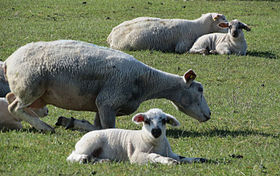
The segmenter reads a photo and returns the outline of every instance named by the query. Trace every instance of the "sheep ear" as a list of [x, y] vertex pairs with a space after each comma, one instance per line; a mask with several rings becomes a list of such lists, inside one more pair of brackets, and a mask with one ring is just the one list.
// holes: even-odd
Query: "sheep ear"
[[176, 118], [169, 114], [166, 114], [167, 119], [167, 123], [173, 126], [179, 126], [180, 124], [178, 120]]
[[215, 14], [217, 15], [212, 16], [214, 21], [218, 20], [221, 16], [220, 14]]
[[11, 92], [6, 95], [6, 99], [10, 105], [16, 98], [15, 95]]
[[218, 27], [223, 28], [228, 28], [229, 27], [229, 23], [220, 23], [219, 22]]
[[191, 69], [187, 71], [184, 75], [184, 79], [187, 85], [190, 86], [192, 82], [196, 77], [196, 76], [195, 72]]
[[251, 31], [251, 27], [250, 29], [247, 24], [239, 22], [239, 24], [241, 27], [241, 28], [246, 30], [247, 31]]
[[145, 114], [141, 113], [138, 113], [140, 114], [135, 114], [137, 115], [133, 116], [132, 121], [137, 124], [140, 124], [142, 121], [143, 123], [146, 117]]

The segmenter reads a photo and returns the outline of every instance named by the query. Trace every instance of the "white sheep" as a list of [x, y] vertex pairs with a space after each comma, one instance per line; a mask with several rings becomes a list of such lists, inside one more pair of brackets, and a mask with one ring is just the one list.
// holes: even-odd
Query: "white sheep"
[[193, 81], [197, 75], [191, 70], [187, 71], [184, 76], [180, 76], [160, 71], [150, 67], [137, 60], [132, 56], [119, 51], [104, 47], [97, 46], [92, 44], [78, 41], [66, 40], [48, 42], [37, 42], [28, 44], [20, 48], [11, 55], [5, 62], [6, 75], [11, 91], [15, 94], [16, 98], [9, 106], [10, 113], [19, 118], [31, 124], [34, 128], [44, 131], [53, 131], [53, 128], [37, 118], [31, 116], [24, 112], [25, 107], [43, 108], [47, 103], [61, 108], [82, 111], [96, 111], [95, 122], [90, 128], [85, 130], [89, 131], [104, 128], [115, 128], [115, 116], [127, 115], [136, 111], [140, 104], [144, 101], [157, 98], [165, 98], [172, 101], [178, 108], [182, 112], [202, 122], [209, 120], [211, 114], [208, 106], [203, 94], [203, 88], [200, 82]]
[[165, 124], [167, 123], [173, 126], [179, 126], [177, 119], [170, 115], [163, 112], [159, 109], [152, 109], [148, 111], [149, 112], [136, 114], [131, 120], [137, 124], [143, 124], [142, 130], [107, 129], [88, 132], [76, 143], [74, 151], [68, 156], [67, 161], [84, 163], [91, 162], [101, 162], [109, 160], [110, 161], [129, 161], [132, 163], [144, 164], [150, 162], [155, 163], [170, 164], [198, 162], [203, 162], [207, 160], [200, 158], [188, 158], [180, 156], [172, 152], [172, 151], [166, 136], [166, 131]]
[[210, 34], [204, 35], [197, 39], [197, 40], [192, 47], [189, 52], [190, 53], [194, 53], [209, 54], [207, 53], [216, 54], [231, 54], [242, 55], [246, 55], [247, 45], [242, 29], [249, 31], [251, 30], [247, 25], [235, 19], [229, 23], [221, 23], [218, 25], [225, 28], [229, 28], [228, 32], [227, 34], [217, 33]]
[[7, 93], [11, 92], [10, 91], [8, 83], [5, 77], [3, 65], [5, 64], [1, 61], [0, 62], [0, 97], [5, 97]]
[[217, 25], [222, 22], [227, 22], [226, 18], [224, 15], [216, 13], [208, 13], [203, 15], [199, 18], [194, 20], [178, 19], [164, 19], [148, 17], [141, 17], [128, 21], [126, 21], [113, 28], [113, 29], [107, 39], [107, 41], [111, 48], [122, 50], [143, 50], [147, 49], [154, 50], [160, 50], [166, 52], [172, 52], [183, 53], [188, 51], [191, 47], [197, 38], [205, 34], [216, 32], [226, 32], [226, 30], [221, 28]]
[[[15, 97], [12, 93], [8, 93], [6, 97], [8, 99], [0, 97], [0, 130], [20, 129], [22, 128], [21, 119], [14, 116], [9, 113], [8, 108], [9, 102], [10, 104], [13, 100], [14, 102]], [[44, 117], [48, 115], [48, 108], [46, 107], [40, 109], [26, 108], [23, 110], [35, 118], [42, 117]]]

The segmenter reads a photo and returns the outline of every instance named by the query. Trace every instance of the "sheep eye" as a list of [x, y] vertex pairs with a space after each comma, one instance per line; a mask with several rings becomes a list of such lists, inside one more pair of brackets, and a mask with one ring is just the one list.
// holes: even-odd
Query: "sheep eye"
[[202, 87], [198, 87], [198, 90], [199, 92], [203, 92], [203, 88]]

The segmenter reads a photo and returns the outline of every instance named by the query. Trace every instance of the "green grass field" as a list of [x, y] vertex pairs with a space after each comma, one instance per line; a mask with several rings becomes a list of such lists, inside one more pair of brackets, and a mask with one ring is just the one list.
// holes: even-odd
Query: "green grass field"
[[[176, 110], [171, 103], [166, 100], [153, 100], [144, 102], [136, 112], [143, 112], [155, 107], [160, 108], [176, 117], [182, 123], [179, 128], [168, 127], [167, 136], [174, 152], [184, 156], [193, 157], [202, 157], [212, 160], [208, 163], [167, 166], [158, 164], [138, 165], [127, 162], [122, 163], [90, 164], [83, 165], [67, 163], [66, 158], [74, 148], [75, 143], [84, 133], [57, 128], [55, 134], [44, 134], [32, 129], [27, 123], [23, 123], [25, 129], [17, 131], [0, 132], [0, 175], [112, 175], [232, 175], [280, 175], [280, 46], [280, 1], [203, 1], [163, 0], [121, 0], [117, 1], [109, 0], [38, 0], [34, 1], [26, 0], [0, 0], [0, 59], [3, 61], [19, 47], [33, 41], [48, 41], [60, 39], [69, 39], [87, 41], [98, 45], [107, 46], [106, 39], [112, 28], [122, 22], [141, 16], [149, 16], [165, 18], [181, 18], [192, 19], [200, 17], [202, 13], [213, 12], [223, 13], [229, 21], [236, 18], [252, 27], [252, 32], [244, 32], [247, 40], [248, 48], [247, 56], [233, 56], [214, 55], [208, 56], [142, 51], [127, 52], [148, 65], [169, 72], [181, 75], [187, 70], [191, 68], [197, 73], [197, 80], [203, 83], [205, 90], [205, 96], [212, 112], [212, 119], [205, 123], [200, 123]], [[95, 113], [89, 112], [79, 112], [60, 109], [49, 105], [50, 115], [43, 120], [53, 126], [58, 116], [75, 117], [81, 119], [86, 119], [92, 122]], [[116, 124], [118, 128], [133, 129], [141, 129], [131, 121], [132, 115], [117, 118]]]

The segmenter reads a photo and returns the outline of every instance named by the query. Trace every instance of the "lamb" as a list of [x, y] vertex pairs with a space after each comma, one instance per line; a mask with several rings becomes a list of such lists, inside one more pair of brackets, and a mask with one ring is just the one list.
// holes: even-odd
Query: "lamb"
[[85, 163], [92, 162], [115, 161], [129, 161], [132, 163], [144, 164], [150, 162], [154, 163], [171, 164], [199, 162], [205, 162], [206, 160], [202, 158], [188, 158], [180, 156], [172, 152], [171, 148], [166, 136], [166, 130], [165, 125], [167, 123], [173, 126], [179, 126], [179, 123], [176, 118], [164, 112], [160, 109], [154, 109], [148, 110], [148, 112], [136, 114], [131, 120], [137, 124], [143, 124], [142, 130], [107, 129], [103, 130], [91, 131], [86, 134], [76, 143], [74, 151], [68, 156], [67, 161]]
[[144, 101], [157, 98], [165, 98], [172, 101], [179, 110], [201, 122], [209, 121], [211, 113], [203, 94], [203, 87], [200, 82], [193, 81], [197, 75], [191, 70], [187, 71], [184, 76], [180, 76], [168, 73], [152, 68], [137, 60], [132, 56], [117, 50], [98, 46], [85, 42], [69, 40], [58, 40], [58, 41], [30, 43], [20, 48], [11, 55], [5, 62], [6, 75], [11, 91], [17, 97], [8, 107], [10, 113], [16, 117], [29, 123], [38, 130], [54, 132], [53, 128], [37, 118], [32, 117], [23, 110], [27, 107], [41, 108], [48, 104], [65, 109], [81, 111], [91, 111], [96, 112], [94, 124], [89, 127], [87, 124], [84, 130], [89, 131], [107, 128], [115, 128], [115, 116], [128, 115], [136, 111], [140, 104]]
[[0, 97], [5, 97], [8, 92], [9, 94], [10, 90], [10, 89], [7, 81], [4, 74], [4, 71], [3, 66], [4, 64], [1, 60], [0, 63]]
[[170, 52], [183, 53], [188, 51], [191, 47], [197, 38], [205, 34], [216, 32], [226, 32], [228, 31], [216, 25], [222, 22], [227, 22], [226, 18], [224, 15], [216, 13], [208, 13], [203, 15], [199, 18], [194, 20], [178, 19], [164, 19], [148, 17], [141, 17], [128, 21], [126, 21], [113, 28], [107, 39], [107, 41], [111, 48], [122, 50], [159, 50], [165, 52]]
[[[15, 98], [15, 97], [12, 93], [8, 93], [7, 95], [7, 99], [5, 98], [0, 97], [0, 130], [9, 130], [18, 129], [22, 129], [21, 119], [18, 118], [10, 114], [8, 110], [8, 104], [12, 102]], [[44, 117], [48, 115], [48, 108], [46, 107], [40, 109], [26, 108], [25, 107], [24, 111], [35, 118], [40, 117]]]
[[189, 53], [199, 53], [206, 54], [210, 53], [215, 54], [231, 54], [242, 55], [246, 55], [247, 45], [242, 29], [246, 29], [244, 30], [248, 31], [252, 30], [245, 24], [236, 19], [234, 20], [233, 20], [229, 23], [221, 23], [218, 25], [225, 28], [229, 28], [229, 30], [227, 34], [218, 33], [208, 34], [198, 38], [190, 50]]

